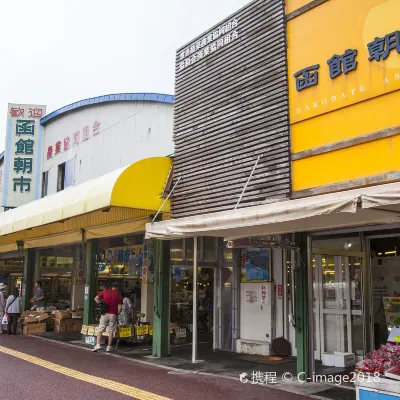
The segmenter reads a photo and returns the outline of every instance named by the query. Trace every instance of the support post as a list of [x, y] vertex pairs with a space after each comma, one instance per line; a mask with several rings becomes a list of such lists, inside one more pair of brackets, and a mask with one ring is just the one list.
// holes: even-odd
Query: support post
[[296, 265], [295, 282], [295, 312], [297, 355], [297, 371], [301, 380], [304, 381], [309, 377], [309, 362], [308, 339], [309, 332], [307, 328], [308, 302], [308, 252], [307, 233], [297, 233], [295, 237], [295, 242], [300, 249]]
[[35, 267], [35, 250], [31, 249], [23, 250], [24, 258], [24, 269], [22, 286], [22, 290], [23, 296], [22, 294], [23, 310], [29, 310], [31, 306], [30, 301], [33, 295], [33, 282]]
[[97, 276], [96, 265], [96, 255], [97, 251], [98, 241], [94, 239], [95, 240], [88, 240], [85, 245], [84, 254], [84, 258], [86, 266], [86, 281], [84, 299], [84, 311], [83, 324], [86, 325], [94, 323], [94, 300], [96, 288], [96, 280]]
[[155, 357], [161, 357], [168, 356], [169, 352], [169, 342], [170, 338], [169, 325], [170, 291], [170, 241], [164, 241], [156, 240], [154, 244], [155, 254], [154, 300], [153, 329], [153, 338], [152, 355]]
[[198, 260], [197, 256], [198, 252], [198, 238], [194, 236], [194, 244], [193, 267], [193, 307], [192, 314], [193, 312], [192, 333], [192, 363], [196, 363], [197, 351], [197, 290]]

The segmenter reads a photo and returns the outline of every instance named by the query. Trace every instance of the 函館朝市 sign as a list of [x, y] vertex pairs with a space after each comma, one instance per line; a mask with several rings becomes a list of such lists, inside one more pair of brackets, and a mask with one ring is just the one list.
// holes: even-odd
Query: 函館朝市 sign
[[[400, 11], [400, 2], [389, 0], [368, 0], [353, 6], [342, 0], [337, 0], [324, 6], [325, 13], [329, 12], [329, 16], [319, 30], [319, 22], [312, 18], [314, 14], [310, 12], [290, 22], [288, 35], [289, 39], [289, 73], [291, 122], [294, 123], [400, 89], [400, 27], [397, 16]], [[340, 21], [340, 27], [333, 21]]]
[[40, 177], [41, 151], [41, 143], [42, 135], [40, 123], [40, 118], [45, 115], [45, 106], [8, 104], [7, 117], [7, 129], [5, 159], [4, 178], [4, 186], [2, 201], [3, 207], [17, 207], [34, 200], [40, 197], [39, 189]]

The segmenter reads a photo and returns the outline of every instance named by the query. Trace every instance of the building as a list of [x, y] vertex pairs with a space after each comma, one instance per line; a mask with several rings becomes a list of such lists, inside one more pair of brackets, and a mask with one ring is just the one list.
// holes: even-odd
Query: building
[[[138, 301], [137, 307], [143, 307], [149, 319], [153, 316], [148, 310], [147, 297], [153, 301], [152, 286], [147, 286], [149, 247], [144, 241], [144, 225], [158, 210], [164, 200], [165, 184], [172, 165], [172, 125], [174, 97], [169, 95], [141, 93], [124, 93], [86, 99], [61, 108], [40, 119], [40, 128], [31, 128], [31, 139], [37, 147], [33, 151], [37, 161], [30, 170], [19, 170], [24, 180], [32, 179], [29, 192], [26, 185], [13, 197], [20, 206], [1, 214], [0, 246], [3, 280], [10, 285], [19, 284], [23, 288], [25, 307], [28, 307], [33, 280], [42, 280], [47, 304], [60, 308], [85, 308], [87, 321], [91, 321], [92, 299], [96, 291], [109, 286], [112, 281], [118, 281], [123, 292], [141, 282], [144, 301]], [[18, 119], [12, 120], [9, 136], [18, 135], [17, 125], [23, 123]], [[6, 163], [8, 150], [20, 138], [13, 139], [6, 147]], [[21, 197], [33, 195], [37, 199], [23, 204], [26, 199]], [[9, 105], [21, 112], [26, 112], [25, 107], [18, 105]], [[19, 164], [10, 158], [9, 164], [17, 168]], [[163, 211], [169, 211], [168, 201]], [[35, 154], [41, 149], [40, 157]], [[90, 293], [91, 299], [84, 293]]]
[[[218, 238], [221, 249], [216, 257], [218, 279], [215, 287], [214, 312], [219, 318], [228, 318], [229, 333], [223, 330], [224, 322], [214, 318], [219, 329], [231, 338], [230, 350], [268, 354], [273, 339], [282, 336], [290, 342], [293, 355], [297, 355], [298, 371], [312, 374], [317, 364], [335, 351], [353, 353], [356, 361], [386, 340], [392, 319], [399, 316], [399, 267], [398, 258], [400, 185], [399, 180], [399, 116], [395, 111], [400, 93], [400, 38], [395, 14], [400, 5], [395, 1], [374, 0], [350, 2], [342, 0], [288, 1], [284, 10], [284, 2], [255, 0], [177, 52], [177, 96], [175, 126], [175, 189], [172, 199], [172, 211], [177, 219], [147, 225], [147, 238], [172, 240], [158, 242], [158, 267], [167, 275], [170, 267], [175, 265], [176, 240], [193, 243], [199, 254], [188, 259], [195, 269], [202, 267], [210, 238]], [[152, 349], [155, 355], [167, 355], [165, 318], [159, 319], [160, 339]], [[237, 282], [225, 285], [223, 267], [226, 262]], [[185, 167], [184, 154], [197, 149], [193, 168]], [[225, 302], [224, 290], [232, 288], [232, 300]], [[199, 122], [190, 124], [186, 117], [192, 112]], [[214, 347], [225, 348], [214, 335]], [[186, 89], [199, 96], [199, 100], [186, 94]], [[173, 250], [168, 260], [166, 249], [169, 245]], [[224, 150], [234, 157], [222, 156]], [[194, 173], [197, 167], [205, 173]], [[253, 89], [251, 82], [260, 82]], [[213, 103], [207, 108], [208, 97]]]

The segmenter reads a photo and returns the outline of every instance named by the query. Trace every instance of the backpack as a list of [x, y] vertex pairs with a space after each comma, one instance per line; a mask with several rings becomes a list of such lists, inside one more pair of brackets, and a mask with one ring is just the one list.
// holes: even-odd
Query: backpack
[[108, 307], [106, 303], [102, 301], [96, 305], [95, 309], [95, 313], [96, 317], [101, 317], [101, 316], [106, 314]]

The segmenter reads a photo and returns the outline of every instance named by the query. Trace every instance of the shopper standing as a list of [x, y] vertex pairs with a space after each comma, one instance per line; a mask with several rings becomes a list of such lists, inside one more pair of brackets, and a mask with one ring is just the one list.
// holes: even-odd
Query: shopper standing
[[4, 283], [0, 283], [0, 327], [1, 325], [0, 333], [4, 332], [3, 331], [3, 327], [1, 323], [2, 319], [4, 315], [5, 300], [4, 297], [4, 291], [6, 287]]
[[132, 324], [133, 320], [133, 305], [130, 299], [130, 297], [129, 293], [124, 293], [123, 296], [123, 300], [121, 312], [119, 314], [118, 321], [118, 325], [121, 326], [127, 326]]
[[114, 334], [117, 328], [118, 316], [121, 311], [122, 307], [122, 297], [118, 289], [118, 283], [114, 282], [111, 289], [105, 290], [96, 296], [94, 300], [98, 304], [102, 302], [106, 303], [107, 309], [105, 315], [101, 315], [97, 336], [97, 343], [92, 350], [95, 352], [101, 348], [101, 340], [102, 334], [106, 329], [108, 325], [109, 329], [108, 345], [106, 351], [109, 352], [113, 349], [111, 347]]
[[22, 299], [20, 296], [19, 289], [16, 287], [13, 294], [10, 295], [7, 300], [5, 310], [8, 314], [10, 319], [8, 325], [8, 334], [16, 334], [17, 326], [17, 322], [20, 315], [22, 311]]
[[32, 303], [31, 310], [36, 310], [37, 308], [44, 307], [45, 305], [45, 301], [44, 292], [42, 288], [42, 282], [40, 281], [36, 281], [34, 285], [33, 296], [30, 301], [31, 305]]

